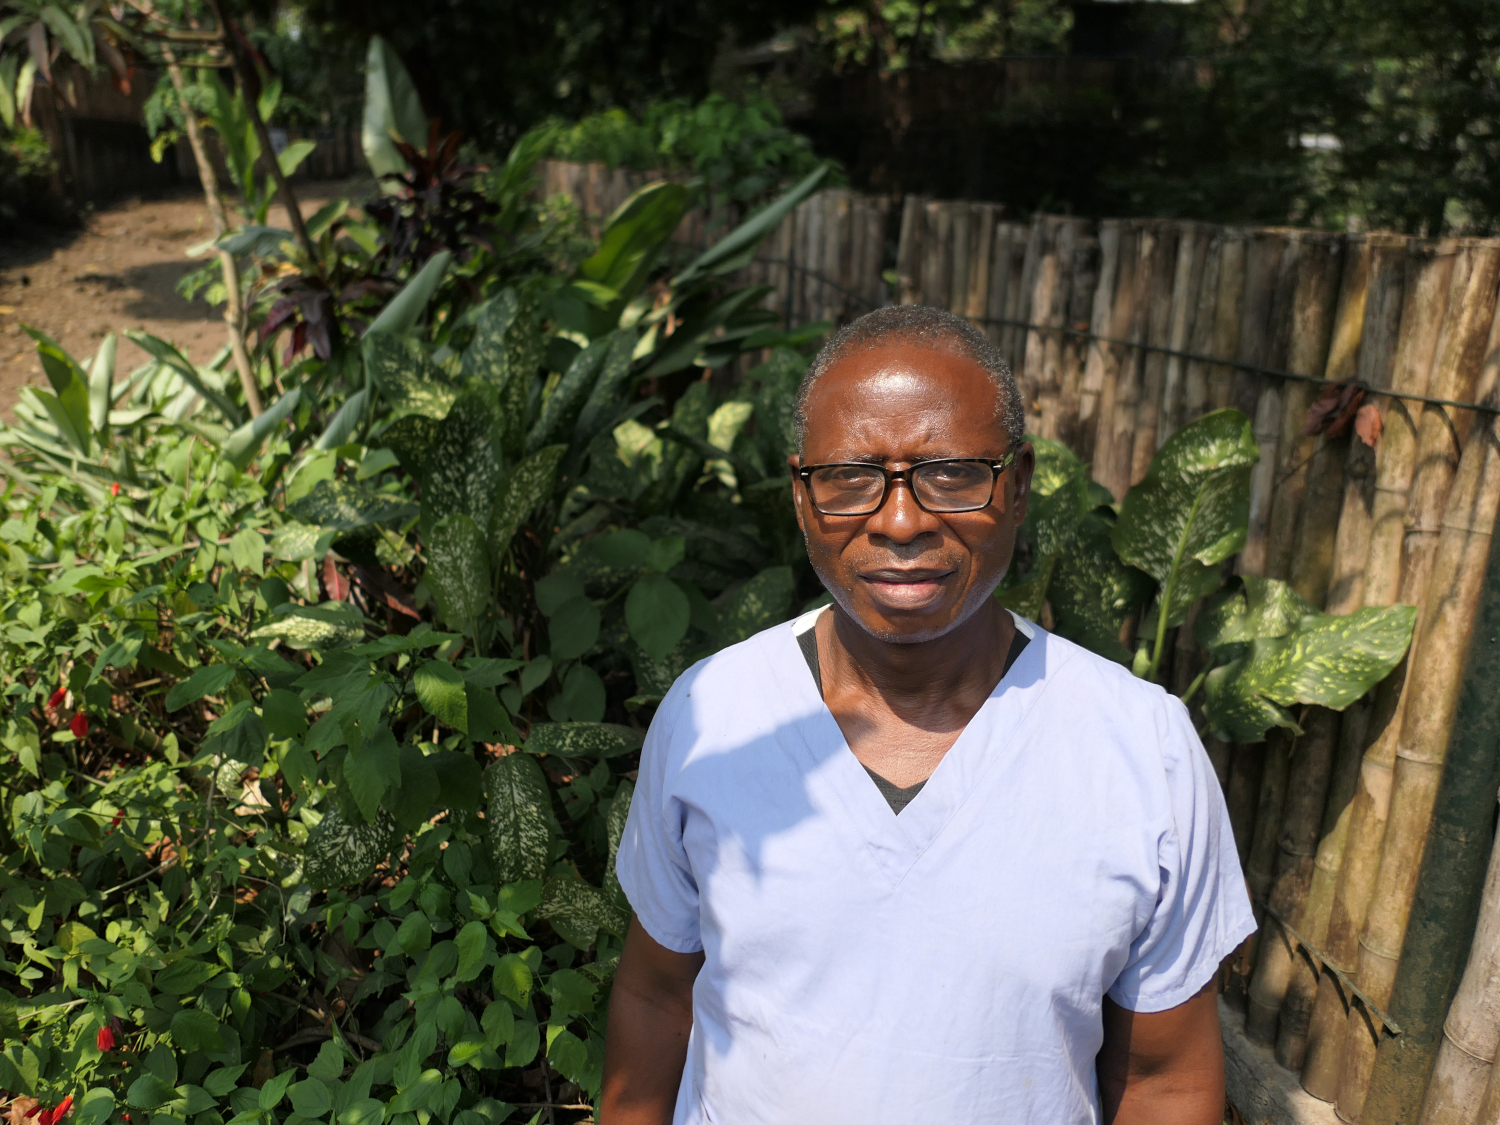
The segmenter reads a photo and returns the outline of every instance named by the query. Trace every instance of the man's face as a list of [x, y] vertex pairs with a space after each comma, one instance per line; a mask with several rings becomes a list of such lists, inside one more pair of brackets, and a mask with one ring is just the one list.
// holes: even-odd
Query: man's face
[[[841, 607], [874, 636], [892, 642], [918, 642], [940, 636], [966, 620], [993, 592], [1010, 564], [1018, 525], [1024, 517], [1034, 462], [1032, 447], [1023, 445], [996, 485], [990, 506], [970, 512], [941, 514], [926, 511], [916, 501], [907, 481], [893, 482], [880, 509], [867, 516], [824, 515], [815, 508], [803, 482], [794, 484], [794, 500], [812, 565]], [[899, 340], [857, 351], [836, 363], [816, 383], [807, 402], [807, 425], [803, 453], [788, 460], [792, 468], [840, 462], [871, 462], [893, 470], [940, 458], [1003, 458], [1011, 450], [1000, 422], [1000, 392], [985, 370], [956, 348], [924, 346]]]

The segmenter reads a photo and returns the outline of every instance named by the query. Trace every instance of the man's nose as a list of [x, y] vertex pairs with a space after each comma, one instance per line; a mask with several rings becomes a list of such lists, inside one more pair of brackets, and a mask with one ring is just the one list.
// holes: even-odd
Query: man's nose
[[908, 480], [899, 479], [892, 481], [884, 502], [879, 510], [869, 517], [866, 524], [866, 531], [873, 536], [879, 536], [899, 544], [910, 543], [922, 534], [937, 531], [938, 520], [917, 503]]

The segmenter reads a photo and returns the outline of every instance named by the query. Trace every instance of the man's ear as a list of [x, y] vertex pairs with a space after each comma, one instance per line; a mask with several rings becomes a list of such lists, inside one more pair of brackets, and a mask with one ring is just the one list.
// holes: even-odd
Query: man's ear
[[1029, 443], [1024, 443], [1017, 449], [1011, 472], [1013, 480], [1012, 490], [1014, 521], [1017, 526], [1025, 519], [1029, 505], [1031, 487], [1035, 466], [1035, 448]]
[[803, 495], [802, 483], [798, 474], [801, 467], [800, 454], [794, 453], [787, 458], [788, 470], [792, 478], [792, 500], [795, 514], [800, 531], [806, 536], [802, 499]]

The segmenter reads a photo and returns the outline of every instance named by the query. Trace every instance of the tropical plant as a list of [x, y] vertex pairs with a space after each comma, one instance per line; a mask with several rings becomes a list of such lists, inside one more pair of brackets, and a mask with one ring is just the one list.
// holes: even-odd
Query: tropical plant
[[[1341, 711], [1386, 677], [1405, 653], [1416, 621], [1414, 606], [1370, 607], [1346, 616], [1319, 613], [1284, 582], [1253, 576], [1228, 576], [1224, 568], [1243, 546], [1248, 528], [1250, 473], [1259, 456], [1248, 418], [1231, 409], [1212, 413], [1178, 431], [1163, 445], [1143, 478], [1115, 509], [1107, 492], [1088, 479], [1087, 467], [1063, 445], [1032, 437], [1039, 454], [1033, 502], [1025, 523], [1023, 559], [1000, 596], [1005, 603], [1034, 618], [1049, 617], [1057, 632], [1133, 668], [1137, 675], [1161, 681], [1176, 647], [1170, 631], [1189, 624], [1207, 657], [1183, 694], [1188, 702], [1203, 688], [1206, 728], [1225, 741], [1258, 742], [1272, 726], [1299, 729], [1288, 707], [1313, 703]], [[1133, 656], [1123, 637], [1136, 636]]]

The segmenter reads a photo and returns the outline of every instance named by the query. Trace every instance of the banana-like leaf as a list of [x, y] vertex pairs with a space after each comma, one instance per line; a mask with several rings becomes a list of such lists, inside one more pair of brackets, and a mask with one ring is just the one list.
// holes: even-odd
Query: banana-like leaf
[[267, 436], [289, 416], [300, 400], [300, 388], [295, 388], [280, 398], [260, 415], [234, 430], [224, 442], [220, 454], [242, 472], [254, 457]]
[[445, 418], [457, 396], [457, 390], [442, 370], [429, 357], [419, 341], [407, 336], [368, 332], [360, 343], [368, 379], [390, 406], [392, 420], [415, 414], [436, 420]]
[[567, 448], [562, 445], [553, 445], [539, 450], [514, 466], [501, 481], [496, 491], [488, 529], [489, 556], [498, 560], [507, 549], [513, 536], [532, 511], [551, 496], [556, 484], [558, 469]]
[[525, 746], [530, 753], [574, 757], [600, 759], [614, 757], [640, 749], [644, 737], [638, 731], [626, 726], [610, 723], [565, 722], [561, 723], [537, 723], [532, 726]]
[[380, 36], [372, 36], [367, 53], [366, 95], [361, 136], [363, 152], [377, 179], [388, 174], [400, 174], [406, 170], [406, 162], [394, 145], [394, 140], [401, 140], [417, 148], [424, 148], [428, 137], [428, 120], [409, 74], [394, 50]]
[[612, 300], [629, 301], [639, 290], [680, 220], [687, 206], [690, 191], [682, 184], [658, 182], [644, 186], [629, 197], [606, 222], [597, 252], [578, 267], [582, 279], [608, 291]]
[[87, 375], [74, 359], [54, 340], [44, 332], [27, 326], [22, 327], [36, 343], [38, 356], [55, 394], [35, 390], [34, 395], [57, 426], [62, 436], [80, 455], [87, 456], [91, 450], [90, 403]]
[[314, 446], [318, 450], [335, 449], [348, 442], [363, 420], [371, 389], [366, 387], [351, 395], [330, 420]]
[[254, 224], [249, 224], [212, 242], [214, 249], [225, 251], [236, 257], [247, 256], [266, 259], [284, 257], [283, 247], [294, 242], [294, 237], [290, 231]]
[[103, 440], [107, 434], [114, 375], [116, 366], [117, 338], [116, 333], [110, 332], [105, 337], [96, 353], [89, 372], [89, 423], [94, 432]]
[[716, 331], [738, 314], [754, 306], [772, 291], [770, 286], [755, 285], [734, 290], [691, 317], [673, 333], [643, 376], [649, 378], [670, 374], [690, 366], [713, 338]]
[[[0, 58], [0, 121], [9, 131], [15, 128], [16, 109], [15, 90], [19, 59], [17, 55], [11, 54]], [[7, 29], [0, 22], [0, 33]]]
[[486, 769], [483, 776], [483, 786], [486, 803], [486, 840], [496, 880], [502, 885], [545, 875], [555, 823], [551, 813], [550, 788], [535, 758], [525, 753], [512, 753], [495, 760]]
[[486, 539], [468, 513], [459, 512], [451, 515], [434, 526], [426, 542], [428, 563], [423, 579], [436, 598], [440, 614], [447, 623], [472, 638], [477, 636], [479, 621], [487, 609], [491, 593], [491, 578]]
[[484, 380], [500, 388], [504, 387], [511, 373], [507, 335], [516, 319], [520, 303], [515, 289], [506, 289], [472, 312], [475, 334], [462, 359], [462, 368], [465, 376]]
[[1317, 614], [1317, 610], [1285, 582], [1252, 575], [1240, 576], [1238, 585], [1226, 589], [1208, 601], [1200, 610], [1194, 625], [1195, 636], [1204, 648], [1216, 650], [1233, 645], [1250, 643], [1257, 639], [1280, 637], [1291, 631], [1303, 618]]
[[705, 276], [722, 275], [745, 267], [751, 261], [760, 242], [773, 231], [792, 209], [813, 193], [827, 176], [830, 166], [824, 165], [813, 172], [779, 198], [746, 219], [741, 225], [703, 253], [670, 282], [675, 289]]
[[307, 157], [316, 149], [316, 142], [304, 139], [292, 142], [277, 155], [277, 162], [283, 176], [290, 177]]
[[1284, 709], [1295, 704], [1315, 704], [1341, 711], [1386, 677], [1401, 659], [1409, 646], [1416, 618], [1416, 607], [1398, 605], [1387, 607], [1368, 607], [1347, 616], [1316, 614], [1302, 618], [1294, 629], [1279, 637], [1254, 639], [1245, 655], [1208, 674], [1204, 710], [1218, 737], [1227, 741], [1258, 742], [1271, 725], [1296, 726]]
[[452, 252], [442, 251], [432, 257], [392, 299], [367, 329], [367, 334], [380, 333], [403, 335], [414, 327], [443, 277], [452, 259]]
[[1121, 559], [1156, 578], [1168, 626], [1181, 624], [1193, 602], [1216, 591], [1221, 581], [1219, 565], [1242, 547], [1248, 527], [1250, 473], [1259, 456], [1249, 420], [1237, 410], [1225, 409], [1208, 415], [1175, 433], [1157, 453], [1144, 479], [1126, 493], [1112, 539]]
[[48, 3], [42, 9], [39, 16], [60, 42], [69, 56], [86, 68], [92, 70], [96, 62], [92, 36], [88, 34], [58, 5]]
[[223, 394], [206, 383], [197, 368], [172, 345], [139, 329], [126, 330], [126, 336], [156, 359], [170, 367], [195, 391], [214, 406], [231, 426], [238, 426], [244, 422], [244, 412]]

